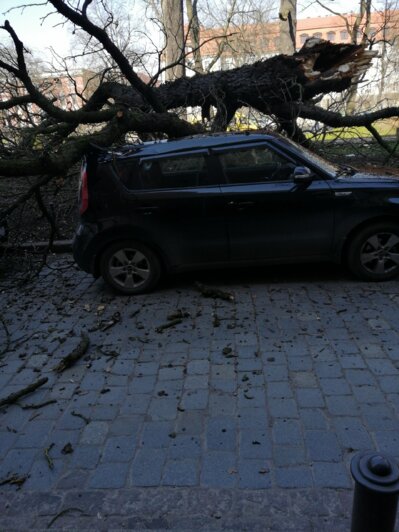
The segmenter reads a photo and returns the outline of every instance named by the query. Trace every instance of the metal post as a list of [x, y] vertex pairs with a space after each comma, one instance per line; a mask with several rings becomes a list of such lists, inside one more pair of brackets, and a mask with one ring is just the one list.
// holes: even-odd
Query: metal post
[[351, 472], [355, 482], [355, 488], [352, 513], [352, 521], [351, 532], [394, 532], [399, 490], [399, 467], [394, 458], [384, 453], [379, 453], [375, 451], [364, 451], [356, 454], [351, 460]]

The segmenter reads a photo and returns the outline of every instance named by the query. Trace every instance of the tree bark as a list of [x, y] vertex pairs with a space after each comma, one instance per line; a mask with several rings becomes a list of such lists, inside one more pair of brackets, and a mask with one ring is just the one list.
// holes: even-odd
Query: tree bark
[[171, 65], [166, 71], [166, 80], [173, 80], [181, 77], [185, 75], [184, 58], [185, 45], [184, 40], [183, 7], [182, 0], [162, 0], [162, 16], [166, 42], [165, 41], [164, 56], [166, 66]]
[[279, 36], [280, 42], [280, 52], [284, 54], [293, 54], [296, 50], [296, 36], [297, 14], [297, 0], [280, 0], [279, 19], [279, 28], [280, 32]]

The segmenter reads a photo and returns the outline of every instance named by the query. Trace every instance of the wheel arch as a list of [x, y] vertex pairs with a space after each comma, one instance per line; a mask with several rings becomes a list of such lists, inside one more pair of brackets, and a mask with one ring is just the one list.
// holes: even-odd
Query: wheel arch
[[145, 235], [136, 233], [132, 227], [120, 227], [106, 232], [101, 235], [101, 242], [99, 242], [95, 255], [93, 263], [93, 274], [97, 277], [101, 275], [101, 259], [107, 248], [119, 242], [127, 241], [128, 240], [140, 243], [150, 249], [159, 259], [162, 271], [169, 271], [169, 261], [167, 256], [161, 246]]
[[365, 220], [353, 227], [346, 237], [342, 244], [338, 254], [341, 263], [345, 264], [346, 263], [349, 247], [354, 238], [364, 229], [369, 226], [381, 223], [386, 223], [399, 225], [399, 218], [394, 216], [387, 215], [379, 216]]

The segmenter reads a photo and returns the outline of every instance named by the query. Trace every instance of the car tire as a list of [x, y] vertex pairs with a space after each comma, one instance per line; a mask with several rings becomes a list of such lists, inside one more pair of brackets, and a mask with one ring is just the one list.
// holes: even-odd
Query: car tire
[[348, 265], [353, 274], [362, 280], [371, 281], [387, 281], [392, 279], [399, 275], [399, 224], [388, 223], [378, 223], [367, 226], [357, 233], [350, 242], [347, 255], [348, 261]]
[[128, 295], [132, 295], [144, 293], [149, 291], [155, 287], [159, 280], [161, 275], [161, 265], [159, 259], [153, 251], [143, 244], [133, 241], [122, 241], [109, 246], [104, 252], [101, 258], [100, 267], [102, 277], [111, 288], [120, 293]]

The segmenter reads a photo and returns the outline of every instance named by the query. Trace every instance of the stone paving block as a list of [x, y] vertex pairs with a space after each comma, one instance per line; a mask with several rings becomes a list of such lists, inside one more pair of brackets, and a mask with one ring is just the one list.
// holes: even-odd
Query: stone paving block
[[351, 395], [339, 395], [335, 396], [330, 396], [325, 398], [326, 403], [329, 411], [332, 415], [344, 416], [351, 412], [354, 415], [358, 415], [360, 408], [359, 404], [355, 400]]
[[276, 466], [279, 467], [296, 466], [301, 464], [305, 464], [306, 460], [306, 454], [304, 444], [298, 445], [302, 442], [292, 442], [292, 445], [283, 445], [279, 444], [273, 446], [273, 459]]
[[201, 441], [198, 437], [190, 435], [181, 434], [177, 434], [170, 443], [169, 452], [168, 456], [173, 459], [181, 459], [199, 457], [201, 456], [202, 449], [201, 448]]
[[395, 366], [390, 360], [385, 360], [378, 358], [375, 359], [369, 358], [367, 360], [367, 364], [371, 371], [376, 375], [392, 375], [399, 376], [399, 370]]
[[292, 372], [290, 376], [291, 380], [295, 387], [300, 388], [318, 388], [318, 383], [315, 375], [309, 372], [303, 372], [299, 371], [297, 372]]
[[365, 403], [369, 404], [378, 403], [385, 403], [386, 399], [385, 396], [377, 386], [371, 385], [361, 385], [359, 386], [352, 386], [353, 394], [355, 399], [360, 403]]
[[167, 448], [172, 443], [171, 436], [175, 434], [173, 421], [155, 421], [144, 423], [142, 433], [140, 439], [141, 445], [145, 448]]
[[352, 370], [346, 370], [345, 373], [346, 378], [350, 384], [355, 385], [375, 385], [377, 381], [375, 377], [372, 372], [366, 369], [354, 369]]
[[70, 467], [74, 467], [78, 469], [94, 469], [97, 465], [100, 459], [102, 447], [95, 445], [80, 445], [75, 448], [73, 453], [71, 454]]
[[177, 409], [179, 401], [177, 398], [168, 396], [169, 397], [157, 397], [152, 399], [147, 412], [150, 417], [152, 421], [165, 420], [172, 420], [176, 418], [177, 414]]
[[151, 376], [134, 377], [129, 384], [129, 393], [141, 394], [150, 393], [154, 390], [156, 381], [156, 375], [149, 375]]
[[237, 421], [232, 417], [219, 417], [215, 418], [209, 418], [207, 422], [206, 435], [206, 445], [208, 450], [229, 451], [233, 451], [238, 447], [237, 436]]
[[236, 377], [236, 370], [234, 366], [235, 365], [221, 364], [212, 364], [211, 370], [211, 374], [212, 378], [219, 379], [235, 379]]
[[19, 476], [28, 474], [36, 457], [40, 454], [40, 450], [36, 449], [11, 449], [0, 462], [0, 478], [3, 479], [15, 474]]
[[210, 364], [208, 360], [196, 360], [189, 362], [187, 365], [187, 374], [190, 375], [204, 375], [209, 373], [210, 368]]
[[321, 378], [319, 380], [321, 389], [324, 394], [328, 396], [333, 395], [338, 395], [342, 396], [351, 394], [351, 389], [347, 381], [343, 378]]
[[136, 454], [132, 466], [130, 479], [132, 486], [156, 486], [160, 485], [164, 465], [166, 461], [166, 451], [163, 449], [140, 449]]
[[184, 387], [187, 389], [195, 389], [208, 388], [209, 384], [209, 379], [208, 375], [193, 375], [186, 377], [184, 381]]
[[174, 367], [164, 367], [159, 370], [159, 372], [158, 377], [159, 381], [164, 381], [169, 380], [180, 379], [183, 377], [183, 373], [184, 367], [182, 366], [176, 366]]
[[223, 391], [221, 392], [231, 393], [235, 392], [237, 388], [237, 384], [235, 379], [222, 379], [212, 378], [210, 382], [210, 388], [217, 391]]
[[264, 387], [252, 387], [240, 389], [238, 393], [238, 408], [243, 408], [251, 406], [256, 407], [265, 407], [266, 403], [266, 399]]
[[281, 467], [275, 469], [274, 473], [276, 481], [277, 486], [284, 488], [296, 488], [294, 489], [313, 487], [313, 480], [311, 471], [309, 467], [303, 466], [298, 466], [294, 467]]
[[254, 427], [250, 428], [248, 427], [240, 431], [239, 436], [239, 456], [246, 459], [270, 459], [272, 454], [271, 434], [267, 426], [263, 427], [264, 428]]
[[65, 464], [63, 460], [53, 460], [53, 467], [51, 470], [43, 454], [42, 457], [38, 458], [34, 463], [29, 473], [29, 477], [24, 484], [24, 490], [31, 491], [51, 491], [55, 485], [60, 475], [62, 475], [65, 469]]
[[130, 461], [133, 457], [136, 447], [135, 438], [131, 436], [127, 435], [120, 436], [115, 436], [107, 438], [101, 458], [101, 462], [126, 462]]
[[291, 418], [298, 418], [298, 410], [296, 401], [293, 399], [285, 399], [270, 398], [268, 401], [268, 408], [270, 415], [274, 417]]
[[293, 445], [302, 441], [302, 437], [301, 422], [294, 420], [276, 419], [273, 423], [272, 433], [273, 435], [273, 442], [278, 445], [280, 444], [282, 445], [286, 444]]
[[313, 366], [313, 362], [311, 358], [309, 357], [292, 357], [292, 356], [288, 358], [288, 368], [291, 372], [295, 372], [312, 371]]
[[99, 445], [103, 443], [105, 439], [108, 432], [108, 423], [104, 421], [92, 421], [84, 427], [80, 440], [81, 443], [87, 445]]
[[341, 463], [319, 462], [313, 462], [312, 467], [314, 480], [314, 484], [316, 487], [341, 488], [351, 488], [353, 484], [349, 473], [345, 465]]
[[55, 423], [51, 420], [45, 420], [35, 419], [25, 424], [24, 429], [20, 432], [18, 437], [15, 442], [15, 448], [38, 448], [43, 446], [48, 436], [48, 434], [52, 429]]
[[133, 414], [146, 414], [151, 398], [151, 394], [142, 394], [135, 393], [127, 395], [125, 400], [120, 409], [120, 415], [125, 416], [129, 416]]
[[297, 401], [299, 407], [304, 407], [313, 408], [324, 407], [324, 400], [322, 394], [319, 389], [309, 388], [298, 388], [296, 391]]
[[91, 373], [87, 373], [83, 378], [79, 386], [81, 390], [95, 390], [99, 391], [105, 387], [105, 377], [97, 372], [93, 372]]
[[121, 488], [125, 486], [129, 470], [129, 462], [113, 462], [111, 463], [105, 463], [99, 464], [93, 472], [88, 482], [88, 487], [95, 489], [110, 489]]
[[232, 416], [236, 414], [237, 408], [237, 399], [235, 394], [216, 392], [214, 391], [210, 393], [209, 400], [209, 408], [208, 408], [210, 416]]
[[235, 453], [231, 452], [210, 451], [204, 454], [200, 478], [200, 484], [205, 487], [220, 488], [231, 488], [237, 486], [237, 470], [236, 457]]
[[136, 363], [134, 372], [136, 376], [141, 376], [156, 375], [158, 372], [159, 368], [159, 364], [156, 362], [139, 362], [141, 363]]
[[268, 383], [266, 390], [268, 397], [277, 398], [289, 398], [293, 397], [293, 392], [289, 382], [285, 381], [276, 381]]
[[179, 460], [168, 460], [165, 466], [161, 483], [165, 486], [194, 486], [198, 483], [199, 473], [199, 460], [191, 459], [183, 459]]
[[127, 395], [127, 391], [124, 387], [118, 386], [111, 386], [105, 385], [104, 387], [98, 394], [96, 402], [97, 405], [103, 405], [106, 407], [117, 405], [121, 405], [124, 401]]
[[205, 389], [201, 389], [197, 390], [189, 390], [184, 392], [182, 398], [181, 403], [181, 407], [187, 410], [198, 410], [207, 408], [208, 402], [209, 391]]
[[238, 485], [240, 488], [253, 489], [261, 489], [270, 488], [272, 484], [271, 474], [268, 462], [264, 460], [253, 459], [251, 460], [241, 458], [238, 463]]
[[242, 371], [249, 372], [259, 370], [262, 368], [262, 360], [259, 358], [254, 358], [252, 359], [246, 358], [242, 359], [238, 359], [238, 361], [237, 368], [239, 372], [244, 372]]
[[175, 428], [176, 426], [176, 432], [181, 433], [192, 435], [201, 435], [204, 429], [206, 416], [204, 411], [184, 411], [178, 413]]
[[315, 408], [304, 408], [299, 410], [299, 416], [302, 423], [305, 429], [328, 429], [328, 424], [327, 419], [324, 410]]
[[277, 364], [271, 363], [266, 363], [265, 368], [265, 380], [268, 382], [276, 381], [280, 381], [284, 380], [288, 378], [288, 369], [286, 365]]
[[381, 390], [386, 393], [390, 394], [393, 393], [397, 393], [399, 390], [399, 376], [395, 375], [389, 376], [391, 375], [383, 375], [379, 377], [377, 377], [377, 379], [378, 383]]
[[348, 355], [346, 356], [341, 356], [339, 359], [340, 365], [341, 363], [342, 368], [347, 369], [363, 369], [367, 367], [365, 362], [361, 355]]
[[316, 461], [337, 462], [341, 460], [342, 455], [342, 451], [336, 436], [333, 432], [320, 430], [307, 430], [305, 433], [305, 441], [309, 457], [311, 460]]
[[393, 456], [398, 459], [399, 457], [399, 429], [395, 429], [397, 430], [377, 431], [374, 434], [374, 438], [376, 442], [377, 449], [392, 455]]
[[316, 375], [320, 378], [338, 378], [343, 376], [342, 369], [340, 364], [336, 362], [315, 362], [314, 367]]
[[124, 417], [119, 416], [115, 419], [109, 423], [109, 435], [115, 436], [126, 435], [130, 435], [137, 439], [138, 433], [141, 429], [144, 420], [144, 416], [138, 415], [132, 415]]

